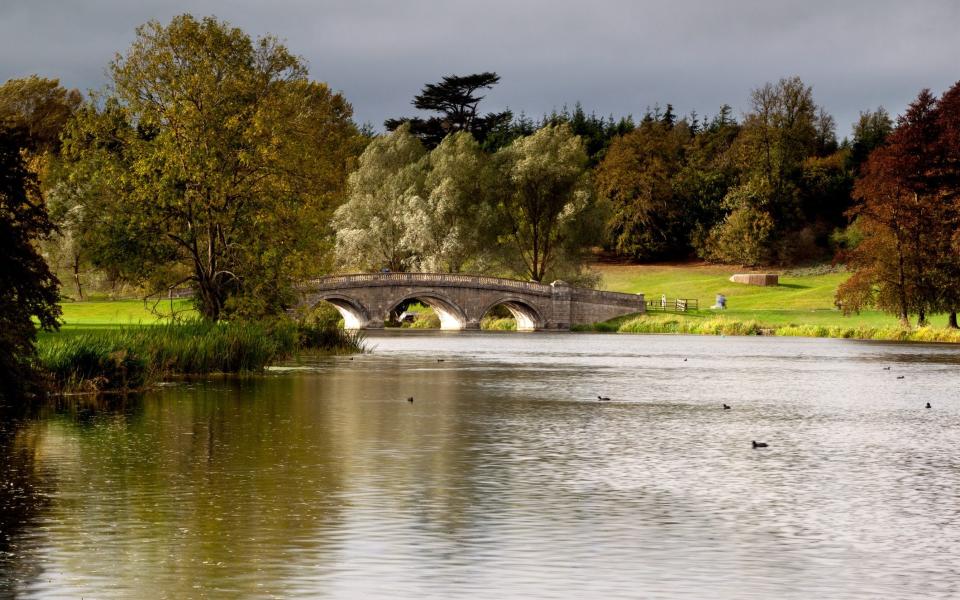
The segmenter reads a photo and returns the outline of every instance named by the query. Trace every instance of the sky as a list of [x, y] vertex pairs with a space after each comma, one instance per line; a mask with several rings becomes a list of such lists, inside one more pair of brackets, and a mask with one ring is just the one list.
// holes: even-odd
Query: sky
[[860, 111], [883, 106], [895, 116], [925, 87], [939, 94], [960, 79], [960, 0], [808, 0], [794, 3], [784, 0], [579, 0], [354, 0], [340, 2], [309, 0], [0, 0], [0, 81], [36, 73], [82, 91], [104, 86], [109, 62], [132, 44], [136, 26], [154, 18], [165, 24], [176, 14], [213, 15], [245, 30], [252, 38], [272, 33], [308, 63], [312, 77], [343, 93], [353, 105], [356, 121], [380, 127], [385, 118], [416, 114], [409, 102], [425, 83], [439, 80], [444, 75], [496, 71], [502, 82], [488, 93], [481, 110], [509, 109], [535, 117], [580, 101], [587, 111], [603, 115], [642, 115], [647, 107], [672, 103], [679, 114], [713, 115], [726, 102], [739, 114], [749, 110], [750, 91], [769, 81], [796, 75], [813, 88], [815, 100], [836, 118], [840, 138], [848, 134]]

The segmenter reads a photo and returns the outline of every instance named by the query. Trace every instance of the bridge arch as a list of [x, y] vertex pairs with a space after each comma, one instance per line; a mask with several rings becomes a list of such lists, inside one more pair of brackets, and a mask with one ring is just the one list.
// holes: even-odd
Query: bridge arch
[[465, 311], [453, 300], [448, 296], [435, 290], [412, 290], [393, 300], [387, 308], [387, 314], [383, 316], [386, 319], [391, 311], [400, 304], [406, 301], [415, 299], [423, 302], [435, 311], [441, 322], [441, 330], [461, 330], [467, 328], [468, 318]]
[[343, 294], [335, 293], [321, 294], [311, 299], [311, 306], [316, 307], [319, 303], [324, 301], [333, 305], [344, 319], [344, 329], [353, 330], [362, 329], [369, 326], [370, 318], [369, 311], [361, 304], [356, 300]]
[[494, 307], [502, 305], [509, 311], [516, 321], [517, 331], [533, 331], [545, 328], [546, 320], [538, 309], [531, 303], [517, 296], [510, 295], [502, 297], [487, 305], [480, 315], [481, 318], [487, 314]]

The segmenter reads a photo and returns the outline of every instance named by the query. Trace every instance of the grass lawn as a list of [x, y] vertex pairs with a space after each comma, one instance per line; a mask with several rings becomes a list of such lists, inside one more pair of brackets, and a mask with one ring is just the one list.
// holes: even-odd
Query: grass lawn
[[[151, 325], [165, 322], [161, 316], [170, 315], [170, 303], [166, 300], [156, 307], [159, 314], [155, 314], [148, 309], [154, 305], [152, 303], [145, 306], [142, 300], [87, 300], [89, 301], [65, 302], [61, 303], [63, 324], [59, 333], [48, 333], [40, 332], [40, 336], [72, 334], [93, 330], [128, 325]], [[189, 300], [174, 300], [173, 309], [184, 316], [193, 314]]]
[[[834, 305], [834, 291], [849, 275], [843, 272], [806, 275], [780, 275], [780, 285], [765, 287], [729, 282], [731, 274], [745, 271], [733, 267], [694, 263], [679, 265], [616, 265], [600, 264], [593, 267], [602, 274], [602, 288], [613, 291], [645, 294], [647, 299], [658, 299], [664, 293], [670, 298], [698, 299], [701, 310], [686, 316], [693, 319], [713, 317], [719, 314], [731, 320], [745, 321], [752, 320], [771, 326], [793, 325], [817, 325], [843, 327], [895, 328], [899, 326], [897, 318], [878, 311], [865, 311], [858, 315], [844, 316]], [[718, 293], [727, 296], [727, 311], [708, 310]], [[932, 326], [941, 327], [946, 325], [946, 315], [937, 315], [931, 319]]]

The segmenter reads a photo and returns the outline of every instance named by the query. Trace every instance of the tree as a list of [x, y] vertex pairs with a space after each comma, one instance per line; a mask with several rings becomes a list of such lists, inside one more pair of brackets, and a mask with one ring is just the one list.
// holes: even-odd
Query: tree
[[942, 307], [942, 293], [939, 288], [942, 278], [941, 259], [949, 238], [945, 208], [937, 188], [937, 175], [940, 170], [939, 123], [936, 97], [924, 89], [900, 119], [897, 128], [888, 138], [888, 143], [871, 153], [863, 165], [853, 193], [858, 202], [849, 213], [865, 237], [849, 254], [849, 262], [855, 269], [854, 275], [838, 289], [838, 299], [846, 311], [857, 310], [870, 303], [895, 314], [905, 326], [910, 314], [918, 314], [918, 325], [926, 325], [926, 314]]
[[[67, 140], [76, 147], [75, 162], [110, 160], [113, 165], [101, 199], [108, 230], [117, 235], [127, 251], [115, 267], [160, 289], [186, 282], [195, 287], [198, 309], [206, 319], [218, 320], [225, 311], [277, 311], [285, 304], [292, 280], [315, 266], [324, 248], [329, 216], [339, 201], [360, 140], [347, 101], [323, 84], [310, 81], [302, 62], [271, 36], [254, 41], [242, 31], [210, 17], [199, 20], [183, 14], [164, 26], [154, 20], [138, 28], [133, 46], [111, 64], [111, 90], [100, 107], [91, 106], [79, 116], [78, 133], [93, 136]], [[102, 112], [111, 109], [123, 122], [116, 127], [99, 127], [95, 122], [112, 118]]]
[[0, 121], [12, 122], [25, 129], [26, 133], [25, 147], [32, 153], [38, 155], [48, 152], [58, 152], [60, 143], [60, 133], [82, 101], [80, 93], [76, 90], [69, 90], [60, 86], [58, 79], [46, 79], [33, 75], [26, 78], [9, 80], [0, 87]]
[[402, 213], [405, 226], [405, 245], [413, 251], [416, 268], [425, 271], [459, 273], [467, 267], [473, 272], [483, 272], [490, 267], [492, 256], [491, 230], [493, 218], [491, 200], [494, 177], [489, 157], [468, 132], [459, 132], [446, 138], [426, 157], [425, 176], [422, 193], [409, 198]]
[[[764, 262], [776, 257], [779, 245], [781, 259], [785, 259], [783, 249], [789, 250], [796, 242], [786, 236], [809, 222], [804, 213], [802, 181], [804, 161], [811, 156], [817, 156], [836, 148], [832, 118], [817, 107], [813, 99], [812, 89], [796, 77], [781, 79], [777, 84], [768, 83], [752, 92], [752, 111], [746, 115], [736, 146], [742, 173], [739, 185], [728, 192], [725, 204], [730, 213], [739, 212], [739, 218], [724, 220], [710, 236], [714, 243], [709, 252], [718, 260], [734, 260], [723, 249], [735, 248], [737, 239], [742, 238], [743, 230], [739, 226], [748, 223], [771, 223], [772, 227], [749, 227], [754, 245], [747, 254], [754, 261]], [[787, 241], [778, 245], [773, 243], [776, 238]], [[765, 240], [755, 237], [765, 231]]]
[[20, 129], [23, 133], [24, 152], [27, 168], [35, 175], [57, 230], [43, 241], [42, 250], [56, 271], [64, 261], [73, 269], [75, 282], [80, 290], [80, 254], [71, 251], [78, 247], [73, 240], [69, 210], [50, 192], [59, 177], [61, 135], [83, 100], [78, 91], [63, 88], [56, 79], [46, 79], [33, 75], [22, 79], [12, 79], [0, 86], [0, 120]]
[[858, 121], [853, 125], [853, 139], [850, 156], [850, 166], [854, 173], [858, 173], [860, 167], [872, 151], [882, 145], [893, 130], [893, 122], [886, 110], [882, 106], [873, 111], [865, 111], [860, 113]]
[[491, 88], [499, 82], [500, 78], [494, 71], [463, 76], [453, 75], [443, 77], [440, 82], [427, 84], [411, 103], [419, 110], [435, 112], [440, 114], [426, 119], [415, 118], [386, 119], [385, 125], [389, 131], [393, 131], [403, 124], [409, 124], [411, 133], [415, 135], [429, 148], [434, 148], [448, 135], [461, 131], [471, 133], [477, 141], [483, 143], [488, 135], [497, 128], [510, 122], [512, 115], [509, 111], [482, 115], [478, 113], [479, 104], [484, 98], [478, 91]]
[[566, 265], [577, 265], [577, 254], [589, 240], [591, 232], [588, 226], [594, 222], [595, 214], [587, 177], [587, 157], [582, 140], [573, 134], [568, 124], [545, 126], [529, 137], [518, 139], [495, 155], [503, 188], [498, 193], [498, 210], [504, 224], [505, 238], [511, 243], [514, 254], [526, 275], [535, 281], [543, 281], [549, 273], [560, 273]]
[[689, 142], [690, 132], [684, 121], [676, 125], [665, 120], [657, 121], [650, 120], [642, 123], [640, 127], [614, 141], [596, 172], [597, 193], [609, 201], [611, 209], [608, 231], [614, 248], [617, 252], [640, 260], [684, 256], [689, 248], [689, 219], [684, 200], [677, 190], [678, 176], [683, 167], [685, 146]]
[[22, 154], [28, 144], [29, 136], [23, 129], [0, 123], [0, 255], [3, 259], [0, 269], [0, 397], [6, 399], [18, 396], [33, 378], [32, 374], [36, 330], [33, 319], [37, 319], [41, 328], [49, 330], [58, 328], [59, 308], [58, 281], [36, 249], [35, 241], [51, 234], [55, 230], [43, 203], [35, 175], [28, 170]]
[[390, 134], [374, 139], [359, 158], [359, 167], [349, 176], [347, 201], [335, 211], [333, 223], [336, 233], [336, 254], [339, 266], [347, 269], [405, 271], [410, 267], [414, 254], [406, 228], [407, 222], [405, 211], [411, 202], [422, 195], [426, 168], [424, 157], [427, 151], [416, 137], [411, 134], [410, 125], [403, 125]]

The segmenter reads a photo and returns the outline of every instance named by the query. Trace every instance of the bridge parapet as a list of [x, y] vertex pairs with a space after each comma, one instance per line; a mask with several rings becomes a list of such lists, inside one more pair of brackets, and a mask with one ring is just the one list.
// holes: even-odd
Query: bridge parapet
[[438, 273], [391, 273], [372, 273], [332, 275], [304, 281], [299, 284], [300, 289], [326, 289], [362, 286], [402, 286], [406, 285], [450, 287], [495, 288], [514, 290], [550, 296], [552, 292], [551, 285], [489, 276]]

